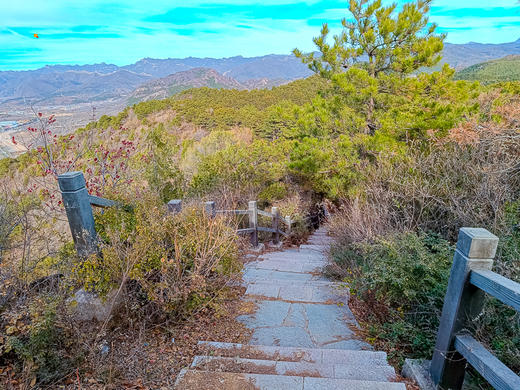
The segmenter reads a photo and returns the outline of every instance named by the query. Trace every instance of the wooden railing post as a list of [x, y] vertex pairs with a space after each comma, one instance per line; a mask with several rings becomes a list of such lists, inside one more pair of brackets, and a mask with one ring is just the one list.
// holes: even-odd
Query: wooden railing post
[[64, 206], [77, 253], [81, 257], [85, 257], [98, 252], [97, 239], [92, 207], [90, 202], [90, 198], [86, 187], [86, 183], [82, 172], [69, 172], [58, 176], [58, 181], [62, 196]]
[[288, 234], [291, 234], [292, 225], [292, 221], [290, 216], [289, 215], [284, 218], [287, 220], [288, 227], [288, 231], [287, 229]]
[[216, 205], [214, 201], [207, 201], [209, 202], [205, 202], [205, 209], [206, 215], [210, 218], [214, 218], [216, 215]]
[[273, 216], [272, 223], [272, 228], [274, 231], [273, 236], [273, 240], [274, 244], [278, 244], [279, 242], [279, 235], [280, 237], [279, 228], [279, 212], [278, 207], [271, 207], [271, 212]]
[[469, 283], [469, 276], [472, 270], [491, 270], [498, 242], [498, 238], [483, 228], [460, 228], [457, 244], [441, 317], [436, 344], [430, 368], [430, 375], [437, 388], [458, 390], [462, 388], [465, 373], [466, 361], [455, 349], [454, 342], [456, 333], [463, 329], [467, 321], [474, 318], [481, 312], [484, 298], [484, 293], [478, 288]]
[[174, 200], [170, 200], [167, 205], [168, 211], [169, 212], [173, 214], [177, 214], [181, 212], [182, 210], [182, 200], [176, 199]]
[[251, 233], [251, 243], [253, 247], [257, 247], [258, 245], [258, 217], [257, 202], [255, 201], [249, 201], [248, 206], [249, 224], [249, 228], [254, 230]]

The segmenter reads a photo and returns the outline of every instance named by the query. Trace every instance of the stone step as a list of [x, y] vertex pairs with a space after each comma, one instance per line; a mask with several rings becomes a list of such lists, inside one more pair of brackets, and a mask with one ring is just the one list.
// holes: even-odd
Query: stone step
[[373, 366], [368, 362], [364, 365], [331, 364], [302, 362], [266, 360], [225, 357], [201, 356], [195, 356], [190, 369], [197, 369], [206, 371], [229, 372], [255, 374], [268, 374], [288, 376], [308, 376], [326, 378], [378, 381], [391, 381], [396, 379], [395, 370], [391, 367], [387, 365]]
[[180, 372], [174, 385], [174, 389], [185, 390], [336, 390], [406, 390], [405, 384], [400, 383], [350, 380], [329, 378], [315, 378], [311, 377], [237, 373], [202, 371], [185, 369]]
[[324, 281], [328, 280], [322, 276], [316, 275], [309, 273], [294, 272], [282, 271], [278, 271], [266, 269], [246, 268], [243, 274], [243, 278], [244, 282], [248, 283], [258, 279], [267, 280], [284, 280], [289, 282], [292, 281], [309, 281], [313, 280]]
[[300, 244], [300, 249], [311, 250], [317, 251], [319, 252], [323, 252], [329, 248], [328, 245], [307, 244], [306, 244], [302, 244], [301, 246]]
[[324, 262], [319, 263], [315, 262], [293, 261], [262, 260], [264, 261], [258, 261], [252, 262], [247, 264], [247, 268], [265, 269], [269, 270], [282, 271], [304, 273], [318, 272], [327, 264]]
[[206, 355], [228, 357], [237, 357], [264, 360], [287, 361], [295, 361], [322, 364], [337, 364], [356, 365], [387, 366], [386, 353], [381, 351], [352, 350], [340, 349], [325, 349], [271, 346], [259, 345], [248, 345], [233, 343], [203, 341], [199, 341], [198, 344], [200, 350]]
[[[348, 290], [346, 283], [329, 281], [325, 280], [316, 280], [311, 279], [307, 280], [291, 280], [290, 285], [300, 286], [319, 287], [327, 286], [334, 290], [340, 288], [341, 291]], [[248, 284], [267, 284], [279, 286], [288, 286], [287, 280], [273, 279], [257, 279], [255, 280], [251, 280]]]
[[323, 254], [318, 252], [314, 250], [308, 250], [306, 249], [300, 252], [287, 253], [279, 252], [273, 252], [262, 255], [258, 257], [258, 260], [266, 260], [289, 261], [295, 261], [302, 262], [300, 261], [315, 262], [326, 262], [327, 258]]
[[264, 283], [253, 283], [249, 284], [246, 291], [246, 295], [258, 296], [294, 302], [304, 302], [319, 303], [336, 304], [338, 303], [347, 304], [350, 292], [346, 289], [341, 290], [332, 288], [327, 285], [312, 285], [299, 283], [295, 284], [291, 284], [269, 281]]

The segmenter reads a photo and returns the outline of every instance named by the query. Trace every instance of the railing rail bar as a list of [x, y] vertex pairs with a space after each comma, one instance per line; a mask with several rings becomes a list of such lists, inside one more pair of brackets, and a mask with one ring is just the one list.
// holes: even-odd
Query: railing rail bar
[[108, 199], [92, 195], [89, 195], [89, 200], [90, 204], [97, 207], [106, 208], [117, 206], [119, 205], [119, 203], [113, 200]]
[[249, 213], [249, 210], [216, 210], [215, 213], [222, 214], [229, 214], [244, 215]]
[[269, 218], [273, 218], [274, 217], [272, 213], [262, 210], [258, 209], [258, 214]]
[[520, 284], [491, 271], [485, 270], [472, 270], [470, 277], [470, 283], [496, 298], [505, 304], [510, 306], [520, 312]]
[[237, 234], [246, 234], [254, 232], [256, 230], [253, 228], [246, 228], [242, 229], [238, 229], [237, 231]]
[[496, 389], [503, 390], [516, 390], [520, 389], [520, 377], [516, 375], [513, 371], [506, 366], [497, 358], [492, 354], [481, 344], [469, 335], [459, 335], [455, 337], [455, 347], [474, 368]]

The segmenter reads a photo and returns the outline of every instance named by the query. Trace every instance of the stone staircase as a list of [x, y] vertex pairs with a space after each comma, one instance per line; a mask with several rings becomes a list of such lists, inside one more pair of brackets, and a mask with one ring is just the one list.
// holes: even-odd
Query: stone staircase
[[254, 332], [249, 345], [203, 341], [199, 342], [201, 354], [195, 357], [190, 367], [181, 371], [176, 380], [175, 389], [192, 390], [220, 389], [231, 390], [255, 389], [276, 390], [331, 390], [335, 389], [352, 390], [406, 390], [404, 383], [397, 383], [394, 368], [388, 365], [385, 352], [373, 351], [371, 346], [356, 337], [355, 330], [358, 325], [348, 306], [348, 290], [324, 278], [320, 271], [326, 263], [325, 251], [330, 243], [327, 233], [322, 227], [310, 237], [308, 244], [295, 249], [266, 253], [254, 261], [246, 264], [243, 279], [247, 287], [245, 299], [255, 304], [256, 312], [237, 318]]

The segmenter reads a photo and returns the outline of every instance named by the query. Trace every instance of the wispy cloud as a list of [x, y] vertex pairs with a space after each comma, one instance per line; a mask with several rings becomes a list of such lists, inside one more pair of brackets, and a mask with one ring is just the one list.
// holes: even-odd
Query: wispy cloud
[[[322, 23], [329, 22], [333, 29], [339, 32], [339, 20], [346, 16], [347, 0], [341, 0], [109, 0], [55, 0], [49, 1], [25, 0], [21, 2], [5, 1], [0, 2], [0, 44], [0, 69], [22, 69], [54, 63], [79, 63], [110, 62], [118, 64], [131, 63], [143, 57], [184, 57], [188, 56], [219, 57], [238, 55], [252, 56], [273, 53], [289, 53], [295, 46], [305, 50], [313, 49], [312, 38], [318, 34]], [[448, 33], [448, 41], [460, 43], [475, 40], [490, 42], [512, 41], [520, 37], [520, 7], [514, 0], [437, 0], [431, 14], [431, 20], [439, 24], [441, 31]], [[34, 33], [41, 34], [39, 39], [32, 38]], [[398, 0], [401, 5], [406, 1]]]

